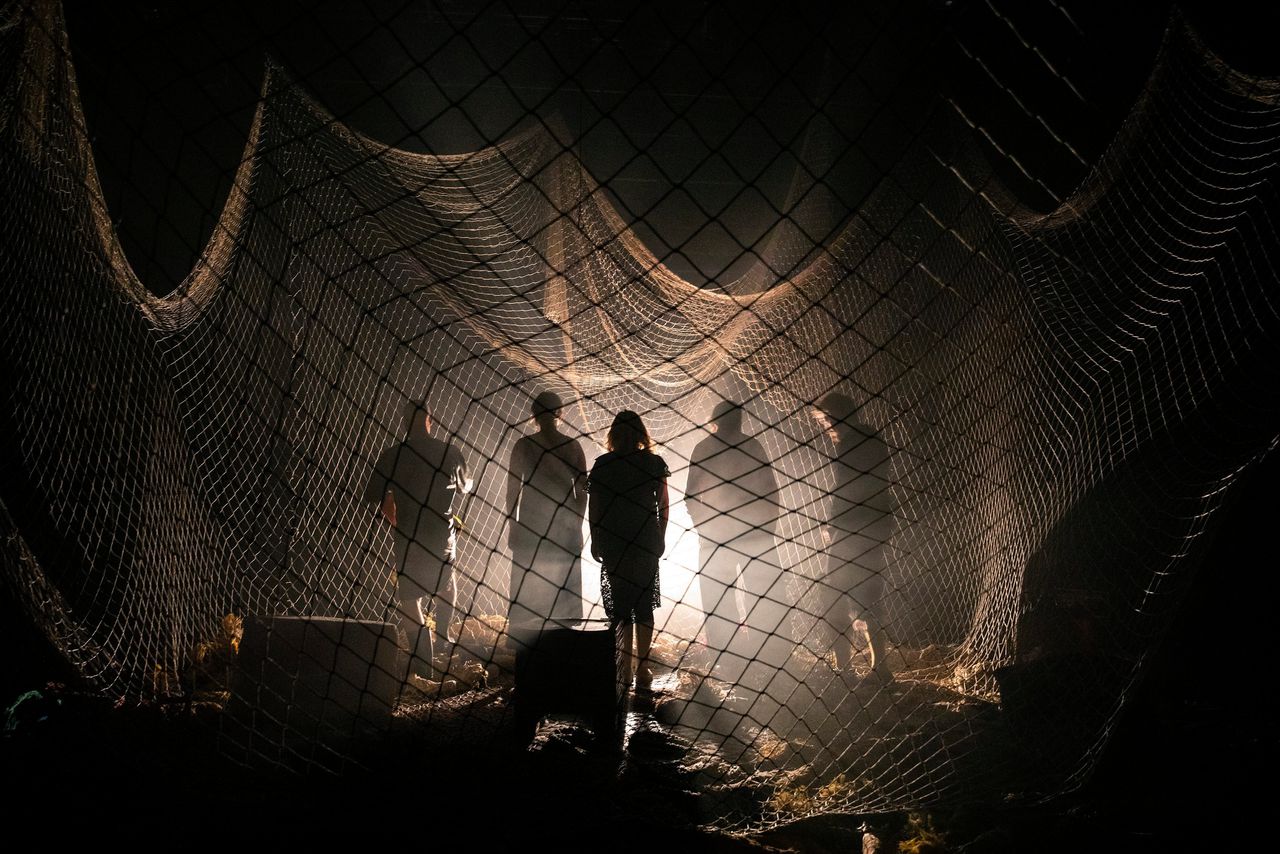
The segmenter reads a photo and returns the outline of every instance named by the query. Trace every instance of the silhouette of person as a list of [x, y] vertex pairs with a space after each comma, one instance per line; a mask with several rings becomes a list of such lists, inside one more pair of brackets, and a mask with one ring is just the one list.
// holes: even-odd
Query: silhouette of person
[[[686, 504], [699, 536], [700, 552], [699, 584], [703, 603], [708, 647], [717, 652], [729, 650], [741, 624], [748, 624], [750, 646], [741, 651], [755, 652], [773, 635], [785, 617], [786, 609], [781, 570], [775, 546], [779, 509], [779, 487], [775, 472], [760, 442], [742, 431], [743, 410], [740, 404], [726, 401], [713, 408], [711, 419], [712, 434], [694, 446], [686, 490]], [[738, 601], [738, 584], [740, 577], [745, 595], [747, 620]]]
[[543, 392], [533, 401], [532, 414], [538, 429], [533, 435], [521, 437], [515, 444], [508, 469], [506, 504], [509, 523], [508, 542], [512, 556], [510, 587], [509, 632], [514, 639], [527, 638], [541, 630], [548, 619], [577, 621], [582, 619], [581, 557], [583, 542], [583, 522], [587, 507], [585, 454], [580, 444], [557, 430], [563, 403], [553, 392]]
[[617, 633], [622, 666], [619, 674], [623, 684], [630, 685], [632, 674], [632, 632], [634, 626], [637, 689], [648, 690], [653, 678], [648, 662], [654, 626], [654, 612], [660, 603], [659, 560], [665, 548], [665, 534], [669, 516], [668, 467], [661, 457], [651, 452], [652, 441], [639, 415], [629, 410], [618, 413], [609, 431], [607, 442], [608, 452], [597, 459], [589, 476], [589, 511], [593, 556], [602, 563], [601, 586], [605, 609]]
[[886, 658], [887, 645], [879, 611], [885, 587], [886, 546], [892, 533], [896, 505], [889, 487], [890, 451], [873, 428], [858, 419], [858, 407], [846, 395], [831, 393], [822, 398], [812, 410], [813, 417], [835, 445], [836, 457], [831, 461], [834, 479], [825, 534], [828, 559], [824, 584], [834, 592], [834, 600], [823, 617], [837, 633], [835, 648], [837, 663], [842, 672], [849, 670], [853, 652], [851, 632], [858, 618], [865, 622], [873, 672], [884, 681], [892, 678]]
[[435, 636], [446, 644], [454, 643], [450, 635], [454, 614], [455, 590], [452, 563], [456, 548], [454, 512], [456, 497], [473, 489], [463, 456], [455, 446], [432, 436], [432, 419], [425, 405], [409, 403], [405, 410], [409, 429], [405, 441], [387, 448], [381, 455], [366, 487], [365, 499], [379, 504], [381, 515], [393, 527], [397, 576], [398, 619], [410, 637], [415, 658], [430, 665], [432, 640], [424, 630], [427, 614], [434, 608], [436, 625]]

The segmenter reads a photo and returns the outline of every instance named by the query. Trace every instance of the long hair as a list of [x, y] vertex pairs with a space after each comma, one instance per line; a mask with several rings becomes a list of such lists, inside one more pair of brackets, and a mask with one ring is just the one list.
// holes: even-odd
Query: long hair
[[617, 451], [622, 452], [640, 449], [647, 451], [651, 450], [652, 441], [640, 417], [636, 412], [629, 410], [624, 410], [616, 416], [608, 433], [607, 440], [607, 447], [609, 451]]

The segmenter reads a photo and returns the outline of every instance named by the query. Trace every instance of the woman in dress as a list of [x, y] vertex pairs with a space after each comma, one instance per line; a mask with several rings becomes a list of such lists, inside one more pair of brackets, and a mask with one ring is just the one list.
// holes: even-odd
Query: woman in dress
[[596, 460], [589, 478], [589, 511], [593, 556], [602, 563], [601, 585], [605, 608], [618, 636], [621, 661], [619, 676], [624, 684], [630, 685], [632, 672], [632, 635], [637, 658], [636, 683], [638, 689], [647, 691], [653, 678], [648, 662], [654, 624], [654, 612], [660, 601], [659, 560], [664, 550], [669, 511], [667, 480], [671, 473], [662, 458], [651, 452], [652, 442], [639, 415], [629, 410], [618, 413], [608, 433], [607, 452]]

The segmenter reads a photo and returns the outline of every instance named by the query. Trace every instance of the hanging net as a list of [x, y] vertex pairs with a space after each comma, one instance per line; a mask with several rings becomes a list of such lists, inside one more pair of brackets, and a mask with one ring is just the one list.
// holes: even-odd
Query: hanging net
[[[639, 413], [671, 475], [648, 712], [623, 691], [622, 743], [661, 734], [691, 770], [705, 799], [705, 825], [747, 832], [822, 812], [868, 812], [1070, 790], [1086, 778], [1198, 562], [1199, 545], [1236, 478], [1276, 442], [1275, 168], [1280, 154], [1280, 87], [1228, 68], [1175, 16], [1141, 95], [1100, 159], [1079, 166], [1079, 186], [1045, 212], [1021, 201], [1045, 185], [960, 98], [938, 92], [913, 114], [894, 149], [869, 155], [838, 113], [846, 67], [829, 63], [805, 95], [803, 118], [775, 136], [786, 181], [766, 193], [764, 168], [723, 160], [740, 190], [768, 196], [770, 218], [717, 274], [698, 275], [689, 236], [662, 234], [581, 153], [582, 121], [529, 104], [522, 120], [473, 150], [439, 154], [390, 145], [338, 117], [271, 59], [230, 195], [193, 270], [169, 295], [155, 295], [126, 260], [99, 183], [59, 5], [10, 1], [0, 16], [3, 415], [7, 477], [3, 487], [4, 587], [97, 693], [155, 702], [213, 698], [218, 739], [239, 762], [338, 769], [359, 761], [353, 738], [304, 729], [243, 695], [279, 658], [287, 618], [340, 629], [334, 648], [375, 663], [396, 682], [382, 727], [483, 743], [509, 729], [519, 641], [509, 621], [515, 585], [566, 584], [539, 566], [512, 572], [510, 473], [537, 394], [561, 396], [560, 429], [579, 443], [590, 471], [619, 411]], [[452, 445], [475, 489], [453, 496], [453, 617], [438, 606], [426, 616], [440, 642], [406, 671], [416, 627], [397, 610], [396, 537], [369, 492], [380, 458], [406, 438], [406, 404], [425, 404], [434, 436]], [[696, 455], [724, 401], [743, 404], [742, 428], [776, 482], [777, 527], [766, 527], [775, 556], [764, 571], [710, 584], [708, 525], [687, 500]], [[884, 590], [868, 629], [884, 639], [877, 661], [831, 559], [850, 493], [849, 435], [876, 446], [874, 505], [889, 515], [869, 532]], [[572, 607], [589, 621], [606, 617], [587, 521]], [[242, 671], [254, 632], [256, 677], [236, 687], [208, 674], [220, 650]], [[703, 142], [712, 158], [741, 126]], [[737, 520], [737, 504], [711, 500], [713, 514]], [[841, 636], [857, 641], [848, 662], [837, 656]]]

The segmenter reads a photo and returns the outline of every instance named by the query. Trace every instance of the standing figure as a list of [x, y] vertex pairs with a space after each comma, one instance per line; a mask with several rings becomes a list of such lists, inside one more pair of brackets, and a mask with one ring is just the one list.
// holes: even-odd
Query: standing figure
[[650, 450], [653, 444], [639, 415], [629, 410], [618, 413], [608, 433], [608, 452], [597, 459], [589, 477], [589, 510], [593, 556], [602, 563], [601, 586], [605, 609], [617, 633], [621, 660], [620, 677], [624, 685], [630, 685], [632, 673], [632, 633], [634, 625], [637, 689], [648, 690], [653, 678], [648, 662], [654, 624], [654, 612], [660, 603], [659, 560], [664, 550], [669, 511], [667, 479], [671, 474], [664, 460]]
[[858, 619], [865, 623], [873, 673], [883, 681], [893, 678], [887, 663], [887, 645], [880, 612], [885, 583], [887, 545], [891, 536], [896, 505], [889, 487], [890, 451], [873, 428], [859, 420], [857, 406], [846, 395], [831, 393], [822, 398], [813, 409], [813, 416], [835, 445], [836, 455], [832, 462], [834, 482], [824, 539], [827, 543], [828, 563], [824, 583], [835, 597], [824, 618], [836, 632], [835, 654], [841, 672], [849, 670], [853, 653], [851, 631]]
[[399, 621], [409, 635], [416, 660], [428, 663], [421, 675], [429, 676], [433, 640], [424, 631], [429, 611], [434, 610], [436, 638], [452, 645], [451, 626], [453, 621], [455, 591], [452, 564], [456, 549], [454, 514], [456, 497], [471, 491], [473, 484], [467, 474], [464, 457], [454, 445], [431, 436], [432, 418], [424, 405], [411, 403], [405, 409], [409, 426], [406, 440], [383, 451], [366, 488], [365, 499], [378, 503], [382, 516], [393, 527]]
[[[746, 623], [749, 631], [747, 648], [732, 644], [734, 651], [750, 659], [768, 643], [771, 653], [788, 645], [776, 634], [787, 613], [785, 592], [775, 542], [779, 511], [779, 486], [774, 470], [760, 442], [742, 431], [743, 409], [740, 404], [724, 401], [712, 410], [712, 434], [697, 444], [692, 454], [685, 501], [699, 536], [700, 552], [699, 582], [706, 622], [707, 645], [715, 655], [729, 650], [741, 624]], [[746, 620], [738, 601], [738, 584], [740, 577], [746, 601]], [[779, 667], [784, 660], [773, 660], [768, 663]]]
[[539, 431], [516, 441], [508, 469], [506, 504], [509, 523], [508, 542], [512, 556], [510, 584], [509, 631], [511, 638], [525, 641], [542, 630], [548, 619], [578, 621], [582, 618], [581, 556], [583, 543], [583, 522], [587, 507], [585, 455], [580, 444], [557, 430], [563, 401], [553, 392], [543, 392], [533, 401], [532, 414]]

